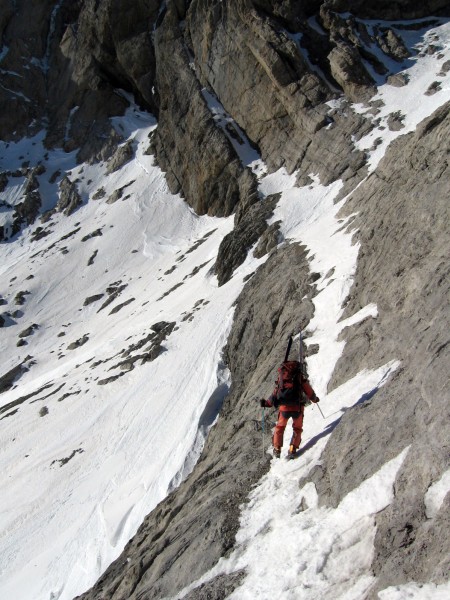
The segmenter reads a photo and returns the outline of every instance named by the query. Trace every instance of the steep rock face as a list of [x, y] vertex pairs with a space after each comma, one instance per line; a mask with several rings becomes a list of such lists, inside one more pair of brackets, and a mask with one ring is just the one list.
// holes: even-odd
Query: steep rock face
[[153, 138], [151, 146], [158, 162], [166, 173], [168, 183], [173, 193], [182, 192], [189, 204], [200, 214], [223, 216], [231, 214], [240, 200], [247, 200], [255, 191], [254, 175], [242, 166], [231, 144], [221, 129], [217, 127], [201, 93], [201, 87], [191, 67], [189, 54], [184, 42], [176, 8], [170, 5], [155, 35], [158, 92], [159, 98], [159, 125]]
[[[239, 506], [245, 499], [252, 486], [268, 468], [269, 456], [262, 451], [262, 433], [259, 427], [260, 410], [256, 398], [269, 395], [273, 388], [274, 366], [284, 354], [287, 336], [297, 324], [300, 315], [304, 326], [314, 314], [311, 298], [314, 289], [309, 277], [304, 248], [298, 245], [286, 245], [273, 253], [248, 283], [237, 302], [235, 318], [224, 356], [232, 374], [232, 387], [222, 407], [220, 419], [210, 432], [203, 454], [193, 473], [148, 516], [119, 559], [114, 562], [91, 590], [78, 598], [85, 600], [107, 598], [111, 600], [154, 599], [172, 596], [212, 567], [218, 559], [232, 549], [239, 524]], [[239, 576], [229, 580], [225, 576], [207, 586], [206, 597], [223, 598], [224, 589], [231, 591], [239, 582]], [[280, 280], [279, 271], [286, 273], [286, 277]], [[188, 597], [198, 598], [197, 590]]]
[[[289, 172], [299, 170], [299, 180], [304, 183], [312, 172], [325, 183], [341, 178], [363, 177], [364, 155], [354, 148], [353, 139], [366, 125], [362, 117], [324, 104], [343, 93], [352, 100], [367, 101], [373, 92], [373, 80], [368, 65], [382, 76], [390, 75], [375, 54], [379, 50], [400, 63], [408, 54], [399, 36], [387, 27], [373, 32], [351, 15], [338, 13], [347, 10], [346, 2], [249, 0], [173, 2], [163, 5], [159, 0], [140, 0], [131, 6], [123, 0], [75, 2], [48, 0], [42, 3], [3, 0], [1, 28], [3, 48], [0, 61], [6, 80], [0, 92], [0, 114], [0, 133], [3, 139], [32, 134], [48, 122], [46, 145], [78, 150], [79, 161], [107, 160], [122, 140], [108, 119], [124, 112], [129, 102], [118, 89], [134, 94], [139, 103], [159, 115], [159, 126], [150, 146], [166, 175], [172, 191], [180, 192], [197, 212], [227, 216], [240, 205], [250, 206], [254, 200], [254, 177], [237, 155], [223, 130], [215, 123], [201, 88], [216, 95], [230, 116], [242, 127], [271, 170], [284, 165]], [[365, 16], [376, 7], [357, 2], [357, 17]], [[385, 2], [376, 17], [388, 18], [396, 13]], [[352, 157], [349, 164], [336, 159], [336, 155]], [[440, 0], [435, 0], [430, 9], [441, 10]], [[423, 17], [430, 6], [416, 10]], [[400, 7], [412, 8], [412, 2], [403, 2]]]
[[448, 510], [444, 504], [435, 518], [427, 518], [424, 497], [431, 483], [437, 481], [448, 466], [449, 445], [447, 425], [449, 421], [448, 395], [449, 331], [450, 274], [448, 262], [450, 243], [448, 228], [450, 211], [446, 198], [450, 184], [450, 168], [448, 160], [450, 132], [450, 106], [448, 102], [413, 133], [393, 143], [379, 167], [354, 194], [346, 206], [346, 212], [359, 211], [356, 224], [362, 246], [354, 284], [347, 309], [349, 315], [370, 301], [377, 304], [380, 315], [345, 331], [346, 347], [335, 371], [331, 387], [341, 383], [365, 367], [378, 366], [392, 359], [401, 359], [401, 365], [391, 382], [358, 407], [346, 414], [332, 435], [313, 478], [324, 503], [337, 505], [343, 496], [410, 444], [410, 450], [397, 478], [394, 501], [377, 518], [377, 531], [373, 569], [378, 578], [377, 589], [413, 580], [443, 582], [448, 574], [450, 553], [449, 540], [442, 537], [442, 527], [448, 527]]
[[152, 92], [154, 77], [154, 57], [151, 34], [159, 9], [159, 1], [143, 0], [130, 4], [114, 0], [81, 2], [47, 0], [43, 2], [5, 1], [1, 11], [0, 31], [3, 47], [1, 66], [5, 83], [0, 90], [0, 137], [7, 140], [32, 135], [48, 123], [46, 142], [49, 147], [58, 145], [70, 150], [80, 147], [79, 160], [102, 160], [108, 157], [119, 137], [108, 122], [108, 118], [123, 113], [129, 102], [117, 94], [116, 87], [133, 92], [140, 101], [151, 109], [155, 108]]
[[[332, 97], [327, 87], [316, 74], [310, 72], [304, 58], [300, 55], [295, 39], [274, 20], [263, 16], [249, 1], [234, 0], [227, 3], [193, 2], [188, 14], [188, 33], [202, 78], [216, 93], [225, 107], [262, 151], [263, 156], [275, 166], [281, 166], [283, 158], [275, 158], [281, 148], [283, 157], [294, 159], [302, 151], [293, 149], [299, 136], [292, 136], [292, 132], [298, 130], [308, 137], [326, 124], [326, 113], [323, 107], [317, 108], [320, 103]], [[200, 27], [200, 23], [206, 21], [207, 27]], [[233, 79], [233, 87], [227, 83]]]
[[[329, 107], [322, 104], [334, 96], [328, 84], [329, 68], [320, 76], [311, 67], [308, 51], [301, 48], [299, 40], [304, 36], [317, 40], [318, 35], [297, 15], [293, 23], [287, 23], [269, 3], [253, 3], [247, 0], [235, 0], [225, 3], [200, 0], [192, 3], [188, 12], [186, 36], [193, 53], [197, 70], [202, 81], [214, 91], [226, 109], [246, 132], [259, 149], [271, 169], [285, 165], [289, 172], [313, 161], [314, 150], [309, 148], [316, 134], [333, 121], [328, 115]], [[305, 4], [303, 18], [310, 16], [317, 3]], [[294, 3], [285, 3], [290, 9], [290, 15], [294, 12]], [[327, 46], [329, 42], [324, 34], [322, 42]], [[327, 136], [331, 139], [338, 136], [333, 132]]]
[[[45, 101], [45, 76], [46, 42], [50, 25], [53, 0], [32, 3], [20, 2], [15, 3], [10, 0], [3, 0], [0, 5], [0, 37], [2, 44], [1, 60], [2, 76], [2, 85], [0, 89], [0, 139], [9, 139], [15, 130], [17, 138], [22, 137], [26, 133], [28, 125], [34, 120], [42, 118]], [[28, 68], [31, 72], [27, 73]]]

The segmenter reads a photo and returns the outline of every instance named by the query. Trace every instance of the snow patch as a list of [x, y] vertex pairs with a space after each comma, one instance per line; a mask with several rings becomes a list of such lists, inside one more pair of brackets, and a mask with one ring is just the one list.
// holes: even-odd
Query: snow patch
[[423, 584], [412, 582], [398, 586], [392, 586], [378, 593], [378, 598], [381, 600], [447, 600], [450, 596], [450, 583], [438, 584], [429, 583]]
[[450, 469], [445, 471], [440, 479], [431, 485], [427, 491], [424, 498], [427, 518], [434, 518], [439, 511], [446, 496], [450, 490]]

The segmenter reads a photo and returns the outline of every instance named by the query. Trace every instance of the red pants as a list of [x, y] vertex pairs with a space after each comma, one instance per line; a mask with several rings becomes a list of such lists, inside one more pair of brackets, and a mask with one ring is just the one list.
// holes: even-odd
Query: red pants
[[278, 417], [273, 436], [273, 446], [276, 448], [282, 448], [283, 444], [283, 438], [285, 429], [288, 422], [289, 418], [293, 418], [293, 433], [290, 444], [298, 448], [301, 442], [304, 409], [301, 407], [299, 411], [293, 411], [288, 408], [280, 407]]

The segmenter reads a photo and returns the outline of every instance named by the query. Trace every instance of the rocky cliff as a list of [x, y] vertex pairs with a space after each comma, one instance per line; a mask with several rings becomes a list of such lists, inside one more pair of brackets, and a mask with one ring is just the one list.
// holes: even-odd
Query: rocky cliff
[[[450, 108], [448, 102], [414, 132], [395, 140], [377, 169], [370, 173], [366, 152], [358, 147], [358, 139], [377, 127], [378, 104], [372, 100], [377, 85], [388, 80], [394, 85], [406, 85], [400, 72], [415, 57], [400, 32], [411, 32], [450, 13], [447, 1], [358, 2], [339, 0], [232, 0], [152, 1], [90, 0], [33, 2], [2, 0], [0, 6], [1, 63], [0, 138], [11, 142], [46, 127], [45, 145], [77, 152], [78, 161], [107, 161], [123, 139], [109, 118], [124, 113], [132, 93], [141, 106], [158, 117], [158, 127], [148, 143], [173, 192], [179, 192], [197, 213], [223, 217], [235, 213], [235, 230], [223, 239], [215, 267], [220, 285], [229, 280], [254, 243], [268, 259], [248, 281], [238, 301], [224, 359], [232, 374], [232, 387], [193, 473], [148, 516], [138, 532], [93, 588], [79, 598], [120, 600], [170, 597], [198, 578], [234, 547], [241, 506], [252, 487], [269, 468], [270, 457], [261, 453], [259, 423], [254, 420], [254, 398], [270, 392], [274, 366], [282, 355], [287, 334], [300, 324], [305, 328], [314, 314], [315, 277], [310, 271], [304, 246], [281, 243], [276, 224], [267, 227], [278, 197], [258, 198], [256, 169], [243, 150], [250, 147], [272, 171], [282, 167], [297, 177], [298, 185], [309, 185], [313, 173], [326, 186], [339, 179], [343, 182], [341, 197], [349, 194], [341, 217], [357, 214], [352, 223], [361, 247], [355, 279], [345, 306], [348, 316], [371, 301], [378, 305], [378, 318], [368, 318], [340, 334], [347, 344], [329, 385], [329, 391], [361, 370], [397, 358], [403, 365], [389, 383], [347, 413], [333, 432], [319, 465], [310, 474], [323, 505], [336, 506], [344, 496], [407, 446], [411, 449], [397, 479], [395, 501], [378, 515], [373, 567], [378, 589], [408, 581], [443, 582], [449, 569], [448, 501], [433, 519], [427, 518], [423, 495], [448, 467], [448, 396], [449, 322], [448, 223]], [[41, 200], [27, 164], [22, 166], [29, 183], [3, 239], [38, 219]], [[224, 598], [240, 583], [240, 572], [191, 592], [187, 598]], [[370, 118], [351, 109], [351, 102], [370, 108]], [[67, 176], [59, 173], [60, 189], [72, 188]], [[224, 120], [218, 120], [210, 101], [219, 102]], [[412, 19], [399, 29], [386, 21]], [[5, 185], [15, 174], [6, 172], [0, 181]], [[404, 125], [392, 115], [392, 128]]]

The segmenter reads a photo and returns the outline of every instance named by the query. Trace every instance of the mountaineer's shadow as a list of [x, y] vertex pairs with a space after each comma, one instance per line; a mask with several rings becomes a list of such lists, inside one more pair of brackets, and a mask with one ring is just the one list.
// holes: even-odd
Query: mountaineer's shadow
[[319, 440], [331, 434], [332, 432], [337, 426], [346, 412], [352, 408], [363, 404], [371, 400], [374, 395], [378, 392], [379, 388], [378, 386], [367, 392], [360, 397], [356, 403], [349, 407], [344, 407], [338, 411], [336, 411], [342, 413], [338, 418], [331, 423], [326, 426], [324, 430], [315, 436], [308, 440], [306, 444], [302, 448], [302, 452], [305, 452], [312, 448]]

